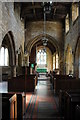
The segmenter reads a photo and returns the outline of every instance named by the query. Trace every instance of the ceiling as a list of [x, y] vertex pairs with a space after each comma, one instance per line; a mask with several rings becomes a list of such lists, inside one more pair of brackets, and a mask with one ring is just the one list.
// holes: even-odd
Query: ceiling
[[[59, 21], [63, 23], [63, 28], [65, 25], [65, 18], [68, 12], [70, 15], [69, 11], [70, 13], [71, 4], [73, 3], [69, 2], [52, 2], [52, 4], [49, 3], [51, 2], [47, 2], [43, 4], [43, 2], [22, 2], [20, 3], [21, 7], [21, 11], [20, 15], [21, 19], [24, 19], [25, 23], [25, 29], [26, 27], [26, 23], [32, 21], [30, 22], [35, 21], [43, 21], [44, 19], [44, 6], [46, 6], [46, 8], [50, 8], [49, 7], [51, 8], [50, 12], [48, 9], [48, 12], [46, 14], [46, 21]], [[56, 50], [56, 49], [52, 43], [48, 41], [47, 46], [52, 52], [53, 54]], [[34, 45], [35, 47], [37, 43], [37, 46], [39, 46], [43, 45], [43, 43], [39, 41]]]
[[[44, 8], [43, 2], [24, 2], [20, 3], [21, 5], [21, 18], [25, 19], [26, 23], [28, 21], [39, 21], [44, 19]], [[45, 6], [51, 6], [51, 11], [50, 12], [46, 14], [46, 20], [51, 21], [57, 20], [58, 21], [62, 21], [63, 22], [67, 13], [69, 13], [71, 4], [71, 2], [52, 2], [52, 4], [49, 3], [51, 2], [46, 2], [45, 4], [44, 2]]]

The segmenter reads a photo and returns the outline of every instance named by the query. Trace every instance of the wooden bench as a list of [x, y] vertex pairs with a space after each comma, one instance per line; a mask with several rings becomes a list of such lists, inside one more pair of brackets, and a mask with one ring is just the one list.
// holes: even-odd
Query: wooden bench
[[55, 83], [56, 85], [55, 81], [58, 80], [56, 81], [61, 80], [68, 80], [72, 79], [72, 80], [77, 78], [67, 75], [52, 75], [51, 73], [50, 78], [50, 80], [53, 86], [54, 89], [56, 87]]
[[9, 80], [8, 81], [8, 91], [11, 92], [34, 92], [35, 87], [37, 84], [37, 79], [36, 75], [27, 75], [25, 76], [18, 76]]
[[[11, 117], [10, 110], [11, 112], [10, 108], [10, 104], [11, 106], [9, 99], [13, 96], [15, 95], [13, 94], [3, 93], [1, 98], [0, 99], [2, 99], [2, 119], [10, 119]], [[15, 117], [14, 113], [12, 113], [14, 117], [13, 118]], [[14, 111], [14, 106], [12, 108]]]
[[8, 80], [8, 91], [11, 92], [24, 92], [25, 87], [24, 89], [25, 85], [25, 76], [23, 75], [19, 75], [21, 76], [13, 77], [13, 78]]
[[62, 80], [58, 80], [54, 79], [54, 92], [55, 94], [59, 94], [60, 89], [68, 91], [66, 90], [73, 90], [80, 89], [80, 80], [78, 79], [70, 79]]
[[78, 104], [75, 109], [75, 120], [80, 120], [80, 106]]
[[[68, 91], [65, 91], [65, 90], [60, 90], [60, 94], [59, 94], [59, 110], [60, 110], [60, 112], [62, 115], [64, 115], [65, 118], [65, 120], [73, 120], [75, 116], [74, 115], [75, 115], [75, 106], [76, 106], [76, 104], [80, 104], [80, 89], [79, 90], [75, 90], [75, 91], [74, 90], [68, 90]], [[73, 113], [74, 113], [74, 114]], [[74, 116], [74, 117], [73, 116]]]
[[35, 87], [37, 83], [37, 79], [35, 75], [27, 75], [25, 82], [25, 87], [27, 92], [34, 92]]
[[67, 103], [65, 107], [65, 116], [66, 120], [75, 120], [75, 108], [78, 103], [80, 106], [80, 92], [79, 94], [77, 93], [75, 94], [70, 94], [67, 99], [66, 103]]
[[22, 120], [24, 113], [26, 112], [24, 108], [24, 105], [26, 105], [25, 101], [26, 102], [25, 98], [26, 99], [26, 97], [24, 97], [22, 93], [16, 93], [18, 94], [10, 93], [2, 93], [2, 119], [18, 119]]

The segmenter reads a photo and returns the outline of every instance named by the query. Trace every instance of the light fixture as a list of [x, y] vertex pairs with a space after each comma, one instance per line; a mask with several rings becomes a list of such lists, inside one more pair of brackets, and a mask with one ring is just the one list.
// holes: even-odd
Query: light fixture
[[46, 37], [46, 14], [50, 14], [50, 13], [52, 9], [52, 3], [53, 5], [52, 1], [48, 2], [43, 2], [44, 14], [44, 27], [43, 31], [44, 29], [43, 35], [42, 42], [43, 40], [43, 45], [46, 46], [47, 44], [48, 39]]
[[44, 30], [43, 28], [44, 32], [43, 30], [43, 36], [42, 41], [44, 46], [48, 45], [47, 44], [48, 39], [46, 37], [46, 10], [44, 5]]

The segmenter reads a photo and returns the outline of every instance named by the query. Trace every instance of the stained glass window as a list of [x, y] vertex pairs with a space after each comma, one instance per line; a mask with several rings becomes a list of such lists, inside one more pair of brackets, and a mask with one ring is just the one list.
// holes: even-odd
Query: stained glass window
[[37, 64], [46, 64], [46, 51], [43, 49], [42, 49], [38, 51], [37, 56]]

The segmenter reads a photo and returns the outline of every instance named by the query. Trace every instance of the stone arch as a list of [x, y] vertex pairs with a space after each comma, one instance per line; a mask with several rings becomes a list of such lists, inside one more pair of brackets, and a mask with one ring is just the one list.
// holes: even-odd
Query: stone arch
[[74, 68], [74, 73], [77, 78], [80, 78], [80, 36], [79, 36], [76, 43], [74, 54], [74, 64], [75, 68], [74, 66], [75, 70]]
[[[43, 39], [43, 34], [41, 34], [37, 36], [36, 37], [29, 41], [26, 47], [27, 51], [30, 53], [32, 48], [34, 44], [40, 41], [41, 41], [42, 37]], [[54, 47], [55, 47], [58, 52], [60, 51], [60, 50], [57, 40], [51, 36], [47, 34], [46, 33], [46, 38], [49, 39], [49, 40]]]
[[[46, 34], [46, 38], [48, 39], [48, 43], [49, 41], [51, 45], [53, 45], [56, 50], [57, 54], [58, 52], [59, 60], [59, 72], [60, 74], [64, 74], [64, 64], [63, 66], [64, 62], [64, 58], [63, 55], [64, 57], [63, 47], [61, 47], [61, 46], [56, 39], [48, 34]], [[41, 39], [45, 36], [42, 34], [39, 35], [30, 40], [27, 44], [25, 50], [26, 48], [26, 52], [30, 57], [31, 51], [32, 49], [35, 44], [41, 41]]]
[[9, 52], [9, 66], [14, 66], [16, 64], [15, 59], [15, 44], [13, 35], [12, 31], [8, 31], [6, 35], [4, 37], [2, 41], [2, 46], [7, 47]]

